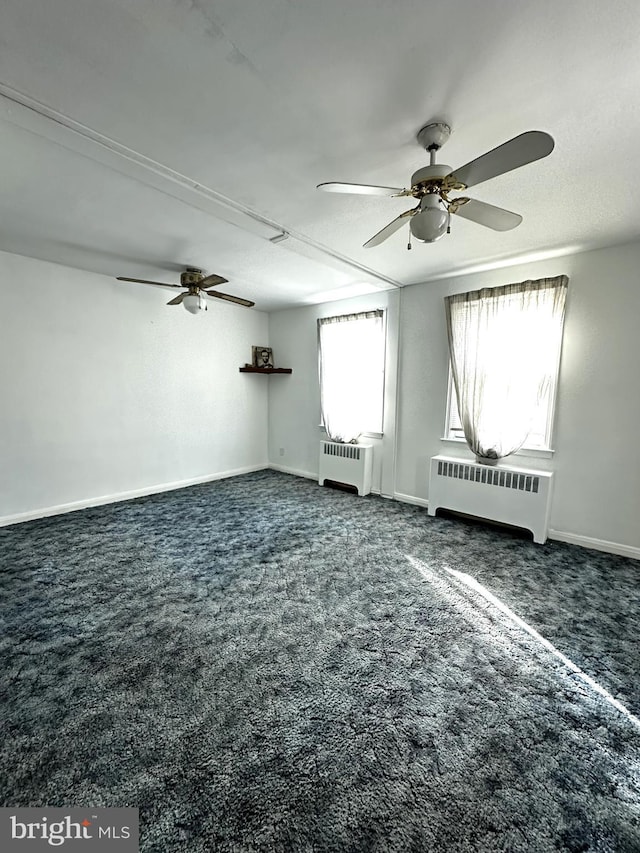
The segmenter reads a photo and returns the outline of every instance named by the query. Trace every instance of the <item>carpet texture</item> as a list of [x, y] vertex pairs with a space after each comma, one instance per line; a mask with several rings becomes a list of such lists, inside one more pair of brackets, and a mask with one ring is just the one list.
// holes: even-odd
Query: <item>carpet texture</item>
[[[541, 546], [488, 526], [429, 517], [424, 509], [372, 497], [359, 498], [280, 473], [264, 471], [210, 484], [0, 529], [2, 637], [0, 796], [1, 805], [138, 806], [141, 814], [141, 850], [237, 853], [268, 851], [303, 853], [526, 851], [640, 851], [640, 726], [633, 714], [640, 716], [640, 566], [634, 561], [553, 542]], [[469, 583], [469, 577], [482, 585], [625, 707], [616, 707], [549, 648]]]

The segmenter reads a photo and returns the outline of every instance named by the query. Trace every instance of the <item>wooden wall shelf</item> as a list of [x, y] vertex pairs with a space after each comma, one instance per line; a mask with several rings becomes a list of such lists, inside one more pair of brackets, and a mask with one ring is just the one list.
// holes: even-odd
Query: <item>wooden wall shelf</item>
[[240, 367], [238, 372], [246, 373], [269, 374], [291, 374], [293, 369], [289, 368], [269, 368], [247, 367]]

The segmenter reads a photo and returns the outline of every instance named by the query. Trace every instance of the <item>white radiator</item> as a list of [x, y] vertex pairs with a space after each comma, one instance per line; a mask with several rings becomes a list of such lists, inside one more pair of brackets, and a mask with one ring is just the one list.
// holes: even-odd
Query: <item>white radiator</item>
[[535, 542], [540, 543], [546, 542], [553, 477], [551, 472], [533, 471], [500, 464], [494, 467], [439, 455], [431, 458], [428, 505], [429, 515], [435, 515], [438, 507], [525, 528], [531, 530]]
[[357, 487], [360, 497], [369, 494], [371, 490], [373, 451], [372, 445], [348, 444], [323, 440], [320, 443], [319, 472], [319, 484], [322, 485], [328, 480]]

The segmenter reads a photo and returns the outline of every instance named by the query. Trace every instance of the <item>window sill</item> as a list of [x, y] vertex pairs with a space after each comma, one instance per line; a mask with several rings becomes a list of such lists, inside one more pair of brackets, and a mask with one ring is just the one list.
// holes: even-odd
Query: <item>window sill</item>
[[[554, 450], [550, 449], [534, 448], [523, 448], [510, 455], [518, 457], [543, 458], [553, 458], [554, 454]], [[468, 447], [465, 440], [456, 438], [442, 437], [440, 441], [453, 445]]]
[[[365, 431], [360, 434], [360, 437], [365, 438], [383, 439], [384, 434], [379, 432], [369, 432]], [[326, 431], [323, 425], [319, 425], [319, 429], [326, 434]]]

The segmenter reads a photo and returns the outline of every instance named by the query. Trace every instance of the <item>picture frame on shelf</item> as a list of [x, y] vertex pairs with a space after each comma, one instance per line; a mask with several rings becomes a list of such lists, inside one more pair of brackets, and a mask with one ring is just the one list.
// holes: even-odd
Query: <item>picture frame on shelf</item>
[[274, 368], [273, 352], [272, 348], [265, 346], [252, 346], [252, 363], [254, 367], [264, 369]]

